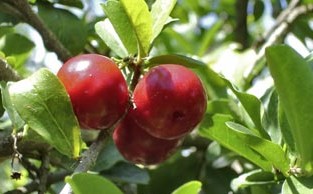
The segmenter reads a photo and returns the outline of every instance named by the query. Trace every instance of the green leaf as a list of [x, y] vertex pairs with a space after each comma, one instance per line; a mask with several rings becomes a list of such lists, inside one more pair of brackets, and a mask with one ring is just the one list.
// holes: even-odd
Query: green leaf
[[265, 9], [265, 6], [263, 1], [255, 1], [253, 12], [255, 22], [256, 21], [262, 16]]
[[282, 194], [309, 194], [313, 193], [313, 177], [308, 177], [310, 178], [304, 177], [299, 177], [289, 176], [291, 177], [287, 178], [283, 184], [282, 189]]
[[14, 27], [9, 25], [7, 26], [0, 26], [0, 38], [5, 35], [9, 33], [13, 33], [14, 31]]
[[226, 21], [221, 19], [218, 21], [216, 21], [214, 25], [208, 29], [206, 31], [201, 41], [200, 40], [200, 45], [198, 51], [198, 56], [202, 56], [207, 52], [215, 38], [216, 38], [216, 35], [220, 29], [224, 26], [225, 22]]
[[[271, 163], [249, 146], [246, 141], [248, 141], [248, 137], [253, 137], [253, 136], [241, 133], [237, 131], [230, 129], [232, 128], [227, 127], [225, 123], [229, 121], [232, 121], [232, 117], [228, 115], [216, 114], [211, 119], [209, 115], [205, 115], [204, 119], [199, 127], [199, 134], [204, 137], [216, 141], [227, 148], [233, 151], [249, 160], [261, 168], [266, 171], [271, 171], [272, 167]], [[248, 136], [247, 139], [243, 139], [239, 136]], [[272, 150], [267, 150], [270, 151]]]
[[[0, 13], [0, 23], [3, 24], [15, 25], [19, 23], [19, 19], [13, 16], [12, 13], [8, 13], [7, 11], [1, 10]], [[3, 9], [6, 9], [5, 6], [0, 7]]]
[[10, 84], [9, 91], [12, 103], [17, 111], [24, 121], [28, 124], [31, 129], [35, 131], [60, 152], [67, 156], [76, 158], [80, 155], [81, 146], [80, 129], [76, 118], [73, 111], [69, 97], [67, 94], [65, 89], [56, 76], [46, 69], [40, 69], [28, 78], [15, 83]]
[[285, 113], [281, 104], [281, 102], [279, 102], [278, 109], [278, 116], [279, 128], [282, 134], [284, 141], [288, 147], [289, 149], [288, 151], [292, 153], [294, 153], [296, 152], [295, 147], [295, 142], [293, 137], [292, 134], [291, 128], [286, 116], [286, 113]]
[[24, 123], [24, 122], [17, 112], [12, 103], [8, 89], [7, 83], [3, 81], [0, 82], [1, 86], [1, 97], [3, 106], [7, 112], [10, 119], [12, 123], [15, 130], [17, 130], [23, 127]]
[[199, 193], [201, 189], [202, 183], [198, 181], [191, 181], [187, 183], [186, 183], [178, 188], [174, 191], [173, 190], [172, 194], [197, 194]]
[[[114, 34], [112, 30], [110, 30], [110, 35], [112, 40], [113, 38], [116, 42], [121, 42], [123, 43], [123, 47], [127, 50], [126, 55], [126, 56], [131, 55], [133, 55], [137, 53], [137, 42], [136, 35], [129, 17], [128, 16], [120, 1], [114, 0], [109, 0], [102, 4], [102, 7], [104, 11], [104, 12], [109, 20], [120, 40], [120, 41], [118, 39]], [[124, 53], [116, 52], [117, 48], [112, 46], [115, 46], [111, 44], [107, 44], [112, 50], [118, 54], [119, 53], [124, 55]], [[107, 29], [111, 29], [111, 28], [110, 24], [104, 24], [110, 26], [104, 26], [103, 28]], [[101, 34], [100, 34], [96, 31], [102, 39]]]
[[129, 55], [129, 54], [114, 28], [111, 23], [108, 19], [104, 19], [106, 20], [98, 22], [95, 25], [95, 30], [96, 32], [109, 48], [114, 52], [120, 57], [123, 58]]
[[312, 150], [313, 144], [312, 132], [313, 114], [312, 115], [313, 105], [312, 101], [313, 97], [313, 74], [312, 69], [306, 61], [290, 47], [285, 45], [275, 45], [277, 46], [272, 46], [266, 49], [266, 56], [269, 68], [274, 81], [275, 86], [278, 93], [281, 104], [290, 125], [292, 135], [295, 141], [295, 146], [296, 150], [299, 155], [298, 164], [305, 174], [312, 175], [313, 173], [313, 154]]
[[128, 163], [123, 162], [119, 162], [111, 168], [107, 170], [103, 171], [101, 171], [101, 175], [102, 175], [109, 178], [114, 181], [121, 182], [131, 183], [140, 184], [148, 184], [150, 180], [150, 179], [149, 175], [146, 169], [140, 168], [138, 166]]
[[75, 7], [80, 8], [82, 9], [83, 7], [83, 2], [82, 4], [81, 0], [57, 0], [58, 3], [64, 5]]
[[97, 193], [118, 194], [123, 194], [121, 190], [115, 185], [112, 182], [105, 178], [95, 174], [83, 173], [79, 173], [65, 179], [67, 183], [69, 183], [71, 187], [75, 194], [93, 194]]
[[226, 91], [226, 86], [224, 80], [206, 64], [200, 61], [196, 60], [192, 58], [181, 55], [176, 55], [172, 54], [174, 55], [164, 55], [156, 56], [149, 58], [146, 62], [147, 67], [150, 67], [155, 66], [161, 64], [179, 64], [185, 66], [194, 70], [200, 76], [206, 87], [208, 98], [213, 99], [221, 97], [225, 97], [227, 96]]
[[173, 9], [177, 1], [178, 0], [156, 0], [152, 6], [151, 10], [151, 14], [153, 23], [152, 27], [153, 31], [151, 42], [159, 35], [164, 27], [168, 22], [169, 16]]
[[130, 20], [131, 24], [136, 36], [139, 49], [139, 57], [143, 57], [147, 56], [150, 48], [150, 44], [152, 39], [152, 17], [149, 11], [148, 6], [144, 0], [131, 0], [133, 1], [125, 0], [120, 0], [121, 4], [122, 4], [125, 11]]
[[272, 184], [276, 184], [278, 181], [274, 174], [270, 172], [265, 172], [260, 169], [256, 169], [258, 170], [253, 170], [249, 172], [242, 174], [238, 177], [234, 179], [233, 180], [231, 183], [231, 187], [236, 193], [240, 188], [244, 188], [248, 186], [259, 185], [265, 185]]
[[267, 92], [265, 96], [263, 96], [262, 101], [264, 102], [265, 112], [263, 116], [263, 125], [266, 130], [270, 136], [272, 141], [273, 142], [277, 144], [282, 144], [282, 136], [283, 136], [279, 127], [279, 103], [278, 96], [277, 92], [273, 89], [272, 89]]
[[[0, 117], [2, 117], [5, 111], [4, 106], [3, 108], [2, 98], [0, 98]], [[1, 89], [0, 90], [0, 96], [2, 96]]]
[[235, 135], [244, 141], [245, 144], [257, 152], [261, 155], [267, 160], [272, 163], [273, 166], [280, 171], [285, 175], [288, 176], [289, 166], [289, 160], [286, 156], [285, 152], [283, 150], [279, 145], [272, 142], [266, 139], [261, 138], [252, 134], [250, 130], [239, 124], [231, 122], [226, 122], [226, 126], [231, 129], [236, 133]]
[[0, 50], [7, 56], [14, 57], [15, 61], [14, 68], [18, 68], [25, 63], [29, 56], [31, 52], [31, 49], [34, 48], [35, 44], [27, 38], [25, 36], [15, 33], [10, 33], [5, 35], [3, 41], [0, 42]]
[[261, 116], [261, 103], [259, 99], [252, 95], [247, 93], [241, 92], [240, 92], [236, 89], [234, 87], [231, 82], [224, 78], [223, 78], [225, 82], [232, 91], [237, 97], [250, 117], [254, 124], [256, 128], [255, 131], [262, 137], [268, 139], [270, 139], [269, 135], [267, 133], [264, 129], [262, 125]]
[[74, 55], [80, 53], [84, 48], [87, 42], [87, 25], [80, 19], [75, 15], [68, 11], [60, 8], [56, 8], [49, 4], [45, 3], [38, 3], [38, 13], [46, 25], [50, 28], [65, 47]]
[[[145, 185], [138, 185], [138, 193], [161, 194], [170, 193], [183, 184], [190, 181], [199, 179], [199, 173], [203, 168], [203, 154], [201, 157], [197, 152], [193, 153], [187, 157], [182, 156], [180, 152], [176, 152], [175, 154], [163, 163], [162, 163], [156, 168], [148, 168], [149, 172], [150, 178], [149, 184]], [[193, 169], [191, 170], [185, 170], [187, 169]]]
[[120, 154], [115, 145], [113, 141], [111, 141], [107, 144], [106, 144], [105, 148], [100, 152], [93, 170], [98, 172], [100, 171], [107, 170], [113, 167], [116, 163], [124, 160], [122, 155]]

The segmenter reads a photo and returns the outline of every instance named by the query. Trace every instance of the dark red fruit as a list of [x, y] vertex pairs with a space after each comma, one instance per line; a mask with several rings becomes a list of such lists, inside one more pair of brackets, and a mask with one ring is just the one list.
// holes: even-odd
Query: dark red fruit
[[76, 115], [80, 124], [83, 128], [102, 129], [111, 127], [125, 112], [128, 102], [128, 91], [125, 79], [116, 64], [110, 59], [104, 56], [93, 54], [85, 54], [74, 57], [69, 60], [62, 66], [57, 75], [64, 85], [69, 95]]
[[144, 130], [133, 120], [132, 110], [127, 115], [118, 125], [114, 131], [113, 135], [113, 139], [119, 152], [123, 155], [125, 159], [131, 162], [138, 164], [148, 165], [157, 164], [165, 160], [173, 153], [180, 142], [180, 139], [168, 140], [160, 139], [152, 136]]
[[198, 123], [202, 120], [206, 109], [206, 100], [207, 102], [205, 91], [201, 82], [197, 75], [184, 66], [171, 64], [165, 64], [153, 68], [140, 80], [135, 88], [133, 95], [133, 99], [135, 108], [134, 111], [136, 122], [150, 134], [156, 137], [164, 139], [173, 139], [181, 137], [185, 135], [195, 128]]

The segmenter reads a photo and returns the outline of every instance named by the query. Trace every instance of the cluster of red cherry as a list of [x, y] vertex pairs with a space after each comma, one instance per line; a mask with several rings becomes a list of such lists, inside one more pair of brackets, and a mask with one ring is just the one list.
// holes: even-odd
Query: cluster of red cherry
[[65, 87], [69, 95], [77, 118], [82, 128], [89, 129], [97, 129], [101, 130], [110, 128], [117, 123], [113, 133], [113, 139], [118, 149], [124, 158], [132, 162], [147, 165], [160, 163], [169, 157], [178, 146], [184, 137], [193, 130], [201, 120], [206, 110], [206, 95], [202, 83], [195, 73], [183, 66], [175, 64], [165, 64], [156, 66], [150, 69], [138, 82], [131, 96], [131, 100], [126, 82], [120, 70], [114, 61], [104, 56], [93, 54], [87, 54], [74, 57], [69, 60], [62, 66], [57, 75]]

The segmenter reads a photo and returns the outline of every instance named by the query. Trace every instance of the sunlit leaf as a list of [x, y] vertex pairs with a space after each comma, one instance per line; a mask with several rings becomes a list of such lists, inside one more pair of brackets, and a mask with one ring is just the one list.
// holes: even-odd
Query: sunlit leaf
[[98, 22], [95, 25], [95, 31], [111, 50], [116, 53], [119, 57], [123, 58], [129, 55], [123, 43], [119, 37], [111, 23], [108, 19], [104, 19], [106, 20]]
[[169, 16], [175, 5], [177, 1], [178, 0], [156, 0], [152, 6], [151, 11], [152, 18], [153, 24], [152, 26], [153, 32], [151, 40], [151, 42], [158, 36], [164, 27], [168, 22]]
[[277, 45], [266, 48], [266, 57], [271, 74], [274, 80], [275, 86], [283, 109], [290, 125], [291, 133], [295, 142], [295, 147], [301, 159], [297, 161], [299, 166], [304, 171], [302, 173], [313, 174], [313, 154], [312, 150], [313, 144], [313, 139], [311, 136], [312, 132], [313, 114], [312, 115], [313, 105], [312, 101], [313, 97], [313, 73], [312, 69], [306, 61], [290, 47], [285, 45]]
[[[238, 135], [246, 136], [248, 135], [233, 130], [228, 127], [225, 123], [229, 121], [232, 121], [232, 117], [228, 115], [216, 114], [211, 119], [209, 115], [206, 115], [204, 119], [199, 128], [199, 132], [201, 136], [211, 139], [216, 141], [227, 148], [235, 152], [249, 160], [261, 168], [266, 171], [271, 171], [272, 167], [271, 163], [253, 149], [247, 144], [248, 139], [243, 139]], [[249, 138], [250, 136], [246, 137]]]
[[[106, 33], [110, 34], [111, 38], [112, 39], [113, 39], [117, 42], [119, 42], [110, 26], [110, 25], [111, 24], [113, 26], [114, 30], [123, 44], [123, 46], [121, 49], [125, 48], [127, 51], [127, 55], [133, 55], [137, 53], [137, 41], [135, 32], [133, 28], [133, 26], [130, 19], [122, 5], [120, 1], [114, 0], [109, 0], [102, 4], [102, 7], [104, 11], [104, 12], [109, 20], [110, 24], [104, 24], [102, 25], [109, 25], [107, 26], [102, 26], [102, 28], [109, 29], [110, 31]], [[112, 48], [114, 52], [118, 49], [116, 47]], [[103, 38], [97, 31], [97, 32], [103, 40]], [[123, 53], [118, 52], [123, 55], [125, 51], [124, 50]], [[108, 44], [109, 47], [112, 44]]]
[[173, 190], [172, 194], [197, 194], [199, 193], [201, 189], [202, 183], [198, 181], [191, 181], [187, 183], [186, 183], [178, 188], [174, 191]]
[[9, 92], [12, 103], [17, 111], [24, 121], [28, 124], [31, 129], [35, 131], [60, 152], [67, 156], [76, 158], [80, 155], [81, 148], [80, 129], [72, 108], [70, 100], [63, 86], [56, 76], [46, 69], [40, 69], [28, 78], [9, 85]]
[[131, 0], [133, 1], [125, 0], [120, 0], [120, 1], [123, 6], [125, 11], [129, 18], [132, 25], [132, 29], [134, 30], [137, 40], [141, 57], [143, 57], [147, 56], [150, 48], [150, 45], [152, 37], [152, 17], [150, 13], [147, 5], [145, 1], [143, 0]]
[[105, 178], [95, 174], [84, 173], [80, 173], [72, 176], [73, 177], [68, 177], [66, 178], [66, 182], [70, 184], [71, 187], [75, 194], [93, 194], [98, 193], [119, 194], [123, 194], [121, 190], [113, 183], [109, 180]]
[[232, 190], [237, 191], [241, 188], [244, 188], [248, 186], [259, 185], [265, 185], [272, 184], [276, 184], [278, 180], [277, 179], [274, 174], [270, 172], [266, 172], [259, 169], [242, 174], [231, 182], [231, 186]]

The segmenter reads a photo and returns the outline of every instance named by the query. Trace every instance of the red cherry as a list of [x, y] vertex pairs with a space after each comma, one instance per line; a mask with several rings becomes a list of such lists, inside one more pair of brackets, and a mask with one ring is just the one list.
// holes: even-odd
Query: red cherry
[[72, 58], [65, 63], [60, 69], [57, 75], [64, 85], [69, 95], [76, 115], [81, 126], [88, 129], [103, 129], [111, 127], [125, 112], [128, 102], [128, 91], [126, 82], [122, 74], [116, 64], [110, 59], [104, 56], [93, 54], [84, 54]]
[[149, 134], [138, 125], [134, 120], [133, 115], [131, 110], [122, 121], [118, 125], [115, 129], [113, 135], [113, 139], [119, 152], [123, 155], [125, 159], [131, 162], [139, 164], [148, 165], [156, 164], [160, 163], [168, 158], [175, 150], [180, 143], [180, 139], [168, 140], [161, 139], [154, 137]]
[[133, 95], [133, 99], [135, 108], [134, 111], [136, 122], [146, 130], [150, 134], [156, 137], [164, 139], [173, 139], [181, 137], [185, 135], [195, 128], [198, 123], [202, 120], [206, 109], [206, 96], [204, 88], [200, 80], [194, 72], [183, 66], [171, 64], [165, 64], [153, 68], [140, 80], [135, 88]]

